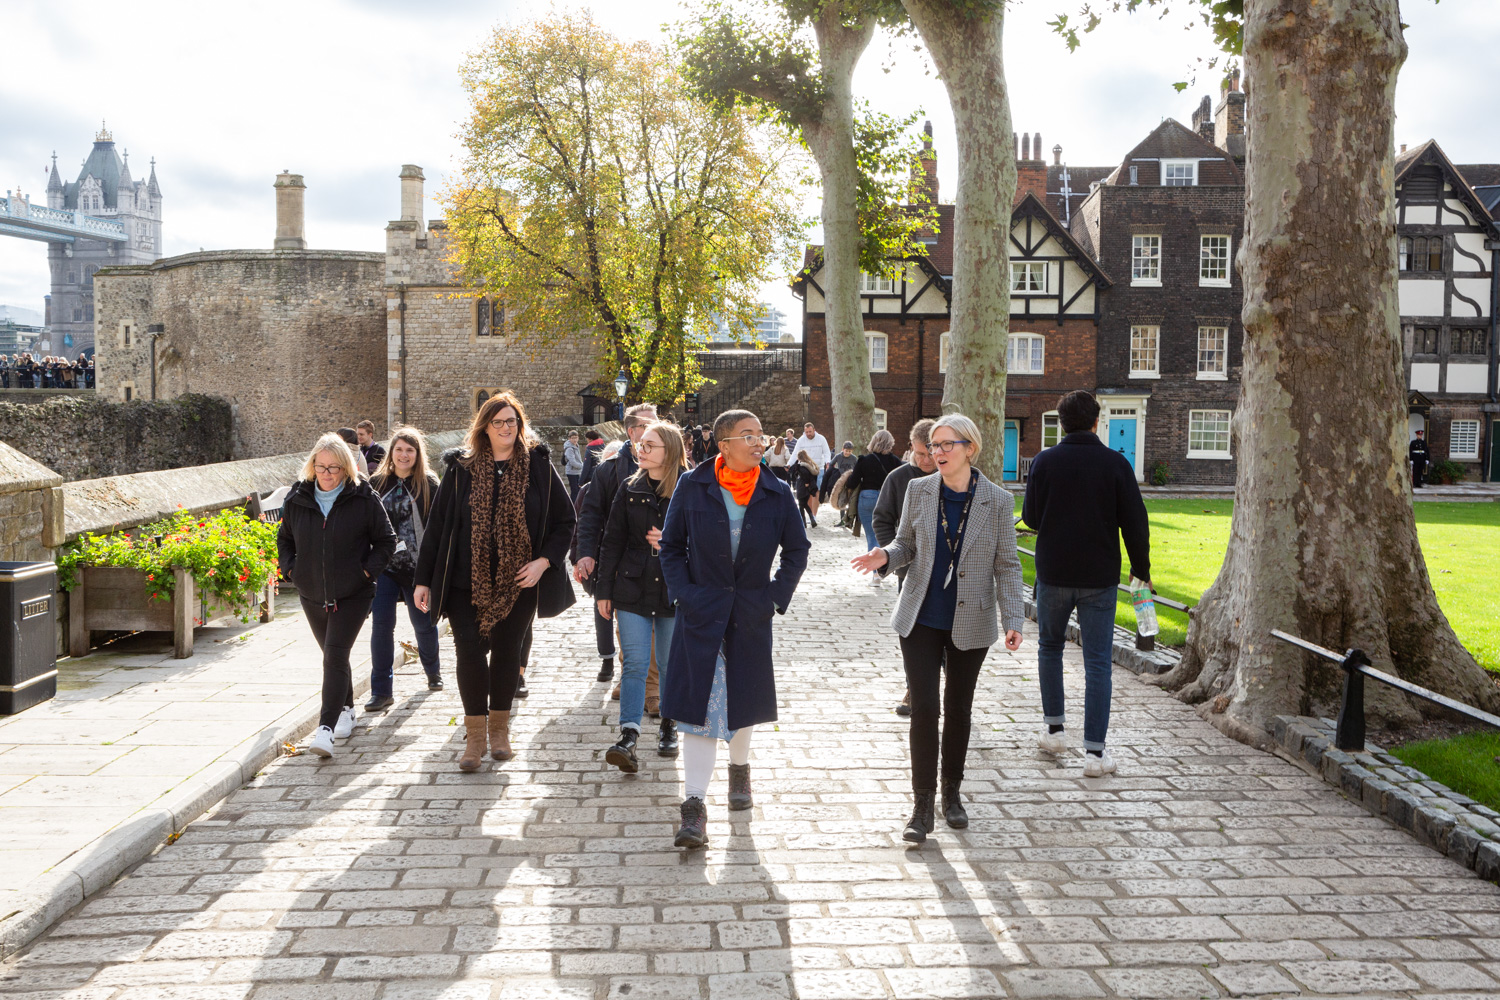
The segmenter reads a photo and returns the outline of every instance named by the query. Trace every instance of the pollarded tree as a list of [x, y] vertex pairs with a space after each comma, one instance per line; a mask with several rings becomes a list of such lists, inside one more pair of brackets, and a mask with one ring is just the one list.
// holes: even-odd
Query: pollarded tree
[[859, 295], [860, 273], [893, 274], [902, 259], [921, 251], [913, 237], [931, 218], [921, 205], [904, 211], [896, 206], [908, 192], [907, 180], [915, 150], [902, 140], [906, 122], [856, 109], [852, 83], [854, 69], [880, 24], [903, 20], [895, 0], [763, 0], [758, 18], [739, 16], [719, 3], [681, 32], [686, 76], [709, 98], [725, 106], [753, 106], [773, 118], [804, 144], [817, 166], [822, 187], [823, 264], [826, 338], [836, 439], [868, 440], [874, 432], [874, 405]]
[[599, 352], [584, 375], [610, 377], [622, 366], [633, 376], [628, 399], [673, 403], [700, 383], [691, 349], [711, 334], [715, 315], [742, 326], [752, 323], [761, 284], [784, 272], [799, 251], [804, 227], [796, 212], [794, 145], [741, 109], [715, 107], [699, 99], [675, 71], [666, 53], [645, 43], [624, 43], [599, 28], [586, 13], [557, 15], [528, 26], [499, 28], [462, 68], [473, 109], [461, 135], [467, 152], [462, 181], [446, 195], [454, 265], [465, 283], [504, 297], [518, 332], [545, 347], [582, 330], [599, 331]]

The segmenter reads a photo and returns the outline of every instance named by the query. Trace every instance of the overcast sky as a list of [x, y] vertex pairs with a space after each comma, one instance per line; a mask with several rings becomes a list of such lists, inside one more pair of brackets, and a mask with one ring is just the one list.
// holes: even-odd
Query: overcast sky
[[[164, 200], [164, 253], [270, 246], [274, 233], [273, 177], [284, 168], [306, 177], [306, 237], [315, 248], [381, 250], [385, 222], [398, 214], [400, 164], [419, 163], [428, 177], [429, 217], [438, 211], [434, 197], [459, 160], [455, 133], [466, 108], [456, 69], [495, 24], [537, 17], [549, 7], [533, 0], [305, 0], [299, 3], [150, 0], [123, 9], [117, 2], [9, 0], [4, 4], [7, 64], [0, 76], [0, 189], [20, 188], [42, 201], [52, 151], [66, 179], [74, 180], [102, 118], [138, 177], [145, 177], [154, 156]], [[1113, 164], [1166, 116], [1187, 123], [1199, 98], [1214, 88], [1206, 75], [1182, 95], [1171, 90], [1196, 57], [1212, 55], [1207, 31], [1142, 15], [1111, 19], [1071, 56], [1044, 23], [1077, 0], [1017, 0], [1006, 22], [1007, 72], [1016, 130], [1041, 133], [1046, 149], [1061, 143], [1067, 163]], [[1435, 137], [1455, 162], [1500, 162], [1500, 132], [1494, 125], [1495, 52], [1500, 50], [1500, 3], [1495, 0], [1407, 0], [1402, 5], [1410, 53], [1399, 84], [1397, 141], [1414, 144]], [[944, 90], [911, 44], [878, 40], [866, 54], [857, 76], [857, 91], [878, 109], [901, 114], [921, 109], [934, 123], [942, 189], [950, 198], [956, 181], [951, 120]], [[39, 311], [50, 284], [44, 244], [4, 236], [0, 241], [0, 304]], [[661, 26], [693, 6], [672, 0], [598, 0], [591, 4], [599, 21], [623, 36], [659, 39]], [[794, 315], [798, 304], [784, 286], [772, 284], [766, 297]]]

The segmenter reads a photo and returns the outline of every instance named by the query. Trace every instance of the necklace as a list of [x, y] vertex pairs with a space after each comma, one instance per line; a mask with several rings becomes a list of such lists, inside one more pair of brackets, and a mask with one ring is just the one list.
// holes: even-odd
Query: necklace
[[978, 471], [972, 470], [969, 487], [956, 531], [950, 531], [946, 510], [947, 505], [942, 495], [943, 485], [939, 483], [939, 510], [942, 533], [950, 558], [950, 563], [943, 584], [944, 590], [952, 583], [954, 572], [958, 562], [958, 556], [971, 507], [977, 489]]

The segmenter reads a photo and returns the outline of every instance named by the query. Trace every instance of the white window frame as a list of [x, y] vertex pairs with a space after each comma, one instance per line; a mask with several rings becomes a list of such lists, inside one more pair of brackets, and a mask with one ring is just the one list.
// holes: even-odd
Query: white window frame
[[[1199, 163], [1197, 159], [1161, 159], [1160, 164], [1160, 173], [1159, 182], [1161, 186], [1198, 186], [1198, 171]], [[1190, 172], [1190, 183], [1184, 184], [1169, 184], [1169, 171], [1175, 168], [1184, 167], [1188, 167]]]
[[[1045, 374], [1045, 358], [1046, 354], [1045, 339], [1043, 335], [1031, 333], [1018, 333], [1009, 335], [1007, 350], [1007, 373], [1011, 375], [1022, 375], [1033, 376]], [[1041, 347], [1040, 367], [1030, 367], [1034, 363], [1035, 353], [1028, 344], [1026, 355], [1027, 368], [1016, 368], [1013, 363], [1016, 356], [1017, 344], [1021, 341], [1034, 341], [1040, 343]]]
[[[1197, 380], [1227, 380], [1227, 359], [1229, 335], [1227, 326], [1202, 325], [1198, 326], [1197, 368]], [[1221, 335], [1221, 340], [1217, 349], [1211, 347], [1207, 349], [1218, 355], [1218, 367], [1205, 367], [1205, 335], [1210, 331], [1218, 331]]]
[[1032, 294], [1047, 294], [1050, 289], [1050, 269], [1046, 261], [1012, 260], [1010, 264], [1010, 289], [1013, 294], [1025, 295]]
[[944, 332], [940, 335], [939, 346], [939, 374], [946, 374], [949, 364], [951, 352], [951, 332]]
[[[1229, 410], [1189, 410], [1188, 447], [1186, 457], [1190, 459], [1231, 460], [1233, 411]], [[1200, 423], [1199, 432], [1201, 444], [1203, 433], [1224, 434], [1224, 448], [1220, 450], [1195, 449], [1193, 445], [1194, 425], [1195, 419]], [[1205, 431], [1201, 425], [1205, 415], [1213, 414], [1216, 423], [1218, 415], [1223, 414], [1224, 425], [1222, 432], [1217, 426], [1210, 431]]]
[[861, 271], [860, 278], [860, 295], [884, 295], [895, 294], [895, 279], [891, 277], [872, 275]]
[[875, 428], [877, 432], [887, 429], [888, 414], [886, 410], [876, 407], [873, 411]]
[[[1160, 326], [1155, 324], [1133, 324], [1130, 328], [1129, 363], [1129, 379], [1160, 379]], [[1150, 368], [1137, 366], [1138, 351], [1143, 353], [1149, 350], [1144, 345], [1138, 346], [1137, 342], [1138, 332], [1149, 331], [1150, 339], [1149, 353], [1151, 362]]]
[[[1058, 412], [1054, 410], [1044, 413], [1042, 419], [1042, 428], [1041, 447], [1045, 449], [1060, 442], [1065, 435], [1062, 432]], [[1053, 436], [1052, 444], [1048, 443], [1049, 433]]]
[[1162, 239], [1159, 234], [1132, 234], [1132, 286], [1161, 287], [1161, 272]]
[[[1229, 287], [1231, 283], [1232, 249], [1232, 237], [1227, 234], [1201, 234], [1200, 239], [1199, 287]], [[1206, 273], [1208, 265], [1221, 263], [1217, 253], [1210, 253], [1210, 241], [1222, 241], [1223, 254], [1222, 259], [1222, 277], [1213, 277]]]
[[[876, 331], [866, 331], [865, 336], [867, 352], [867, 365], [870, 373], [883, 373], [888, 371], [888, 359], [889, 339], [887, 334]], [[875, 366], [875, 347], [877, 340], [880, 345], [880, 367]]]
[[[1450, 423], [1449, 438], [1449, 459], [1475, 461], [1479, 459], [1479, 448], [1481, 424], [1479, 420], [1471, 419], [1455, 419]], [[1459, 451], [1460, 431], [1460, 425], [1464, 425], [1465, 429], [1463, 434], [1466, 439], [1472, 442], [1472, 451]]]

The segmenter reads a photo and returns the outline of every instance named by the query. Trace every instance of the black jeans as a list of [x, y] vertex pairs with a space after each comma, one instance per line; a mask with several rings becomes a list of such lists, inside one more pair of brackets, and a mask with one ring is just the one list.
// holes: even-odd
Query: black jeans
[[301, 597], [301, 604], [310, 626], [323, 654], [323, 678], [320, 726], [335, 728], [341, 711], [353, 707], [353, 686], [350, 659], [352, 649], [371, 608], [372, 598], [367, 596], [339, 600], [335, 609], [324, 609], [320, 602]]
[[593, 614], [597, 652], [601, 659], [611, 659], [616, 655], [615, 640], [615, 623], [613, 619], [606, 619], [599, 613], [597, 603], [594, 603]]
[[910, 746], [912, 761], [912, 787], [914, 791], [936, 791], [938, 773], [940, 697], [942, 714], [945, 718], [941, 734], [942, 777], [945, 782], [960, 783], [963, 779], [971, 725], [971, 712], [977, 680], [989, 647], [960, 651], [951, 644], [951, 633], [916, 624], [909, 636], [900, 639], [905, 670], [911, 697]]
[[481, 634], [475, 609], [467, 591], [452, 592], [449, 618], [455, 648], [456, 676], [465, 716], [487, 715], [488, 711], [507, 711], [511, 709], [521, 669], [524, 665], [537, 604], [537, 589], [523, 588], [509, 614], [485, 635]]

